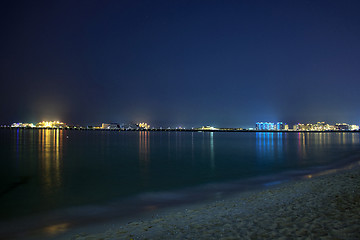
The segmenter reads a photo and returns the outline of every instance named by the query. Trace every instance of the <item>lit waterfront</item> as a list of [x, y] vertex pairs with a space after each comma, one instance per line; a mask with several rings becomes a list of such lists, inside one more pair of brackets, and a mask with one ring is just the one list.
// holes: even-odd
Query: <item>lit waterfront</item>
[[152, 127], [147, 123], [128, 124], [106, 123], [102, 123], [101, 126], [87, 126], [85, 127], [78, 125], [73, 126], [59, 121], [43, 121], [36, 124], [30, 123], [14, 123], [9, 126], [7, 125], [1, 125], [2, 128], [21, 128], [30, 129], [34, 128], [47, 129], [59, 129], [82, 130], [97, 130], [132, 131], [201, 131], [212, 132], [216, 131], [221, 132], [241, 132], [245, 131], [270, 132], [285, 132], [289, 131], [302, 132], [331, 132], [354, 131], [359, 131], [359, 126], [354, 124], [340, 123], [333, 125], [323, 122], [318, 122], [315, 124], [308, 123], [304, 124], [299, 123], [292, 126], [294, 127], [290, 129], [288, 124], [281, 122], [274, 123], [270, 122], [257, 122], [255, 128], [229, 128], [231, 127], [222, 128], [210, 126], [194, 127], [189, 128], [179, 127], [173, 128], [169, 127], [165, 128], [161, 127]]

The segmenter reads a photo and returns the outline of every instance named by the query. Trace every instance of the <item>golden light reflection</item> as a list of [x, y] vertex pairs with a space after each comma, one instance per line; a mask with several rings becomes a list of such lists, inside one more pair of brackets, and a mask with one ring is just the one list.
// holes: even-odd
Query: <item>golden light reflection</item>
[[62, 183], [61, 168], [62, 168], [61, 159], [61, 154], [63, 135], [63, 130], [57, 129], [42, 129], [39, 135], [39, 148], [40, 164], [42, 175], [42, 179], [44, 188], [44, 192], [50, 196], [61, 187]]
[[359, 144], [359, 134], [355, 133], [346, 132], [332, 133], [328, 132], [310, 133], [309, 132], [303, 133], [298, 132], [297, 137], [297, 146], [299, 159], [303, 159], [304, 160], [308, 158], [313, 152], [318, 151], [322, 151], [327, 148], [329, 148], [333, 145], [334, 146]]
[[147, 183], [148, 167], [149, 162], [150, 158], [150, 133], [147, 131], [139, 131], [139, 157], [141, 173], [142, 176], [145, 177], [144, 181], [145, 185]]
[[298, 153], [301, 158], [301, 159], [305, 159], [307, 156], [307, 138], [309, 138], [309, 133], [302, 133], [299, 132], [298, 135]]
[[359, 134], [352, 134], [351, 137], [351, 142], [354, 144], [359, 144], [360, 140], [359, 142]]
[[56, 224], [48, 226], [43, 228], [42, 231], [48, 235], [56, 235], [60, 233], [64, 232], [68, 230], [70, 224], [68, 223], [63, 223], [59, 224]]
[[143, 208], [148, 211], [153, 211], [159, 208], [158, 207], [157, 205], [148, 205]]
[[147, 131], [139, 131], [139, 155], [141, 162], [148, 162], [149, 158], [149, 132]]
[[357, 161], [346, 165], [345, 166], [333, 169], [326, 170], [311, 174], [306, 175], [302, 178], [306, 178], [310, 179], [314, 177], [317, 177], [325, 175], [334, 174], [334, 173], [341, 172], [345, 170], [349, 170], [354, 168], [358, 168], [360, 165], [360, 161]]

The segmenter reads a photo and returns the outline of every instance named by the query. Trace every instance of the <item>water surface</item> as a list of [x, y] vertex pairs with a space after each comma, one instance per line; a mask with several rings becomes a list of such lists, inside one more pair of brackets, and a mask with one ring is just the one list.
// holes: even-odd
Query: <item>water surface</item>
[[266, 181], [277, 176], [309, 171], [344, 164], [359, 154], [360, 147], [359, 133], [344, 132], [334, 133], [327, 132], [321, 133], [281, 133], [271, 132], [265, 133], [243, 132], [159, 132], [141, 131], [137, 132], [99, 131], [83, 131], [51, 129], [0, 129], [0, 203], [2, 207], [0, 221], [5, 221], [23, 216], [46, 213], [57, 209], [74, 209], [81, 206], [100, 205], [125, 199], [154, 196], [162, 197], [173, 202], [178, 195], [170, 195], [179, 190], [215, 183], [241, 182], [241, 186], [249, 188], [254, 182], [247, 179], [262, 179]]

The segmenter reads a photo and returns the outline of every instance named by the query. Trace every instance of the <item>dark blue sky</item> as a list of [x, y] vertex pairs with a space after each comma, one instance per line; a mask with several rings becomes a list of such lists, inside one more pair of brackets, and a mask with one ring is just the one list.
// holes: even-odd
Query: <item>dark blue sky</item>
[[106, 122], [132, 122], [145, 121], [155, 126], [197, 126], [208, 124], [220, 127], [251, 127], [258, 121], [313, 122], [318, 121], [360, 123], [359, 93], [360, 83], [360, 1], [93, 1], [82, 1], [10, 1], [1, 7], [0, 71], [1, 87], [0, 123], [25, 122], [36, 122], [42, 120], [61, 120], [68, 123], [85, 125]]

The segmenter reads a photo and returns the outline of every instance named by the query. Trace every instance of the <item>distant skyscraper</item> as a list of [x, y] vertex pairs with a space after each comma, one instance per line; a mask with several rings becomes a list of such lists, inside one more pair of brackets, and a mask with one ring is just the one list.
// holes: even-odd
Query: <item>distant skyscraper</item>
[[257, 122], [256, 125], [256, 130], [275, 130], [275, 124], [271, 122]]
[[277, 130], [279, 131], [284, 130], [288, 130], [288, 125], [282, 122], [277, 122], [276, 124], [271, 122], [257, 122], [256, 125], [256, 130]]
[[288, 125], [287, 124], [282, 122], [278, 122], [276, 125], [276, 130], [281, 130], [279, 131], [284, 130], [288, 130]]

